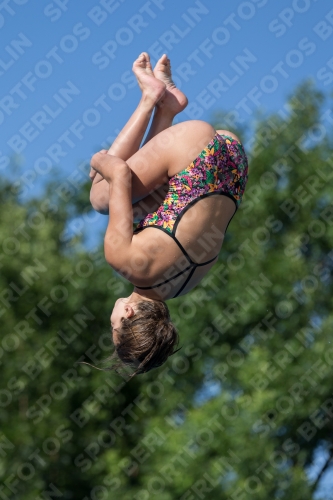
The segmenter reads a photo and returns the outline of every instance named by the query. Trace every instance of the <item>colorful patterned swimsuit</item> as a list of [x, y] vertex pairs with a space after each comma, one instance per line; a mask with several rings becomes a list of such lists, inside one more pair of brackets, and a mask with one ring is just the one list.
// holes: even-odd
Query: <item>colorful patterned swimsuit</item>
[[241, 202], [248, 177], [248, 164], [243, 145], [230, 136], [216, 134], [207, 146], [189, 166], [169, 179], [169, 189], [164, 201], [156, 212], [149, 214], [137, 224], [134, 234], [149, 227], [155, 227], [170, 235], [181, 249], [189, 264], [186, 269], [159, 284], [148, 287], [136, 287], [142, 289], [157, 288], [169, 282], [192, 268], [185, 282], [174, 297], [178, 296], [188, 283], [197, 267], [205, 265], [215, 260], [217, 256], [206, 262], [200, 264], [193, 262], [175, 235], [178, 224], [186, 211], [202, 198], [215, 194], [220, 194], [231, 198], [234, 202], [237, 209]]

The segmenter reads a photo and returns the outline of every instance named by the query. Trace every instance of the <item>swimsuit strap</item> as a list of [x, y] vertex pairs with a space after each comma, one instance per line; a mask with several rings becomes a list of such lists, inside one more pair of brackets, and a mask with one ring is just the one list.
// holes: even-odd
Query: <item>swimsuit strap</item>
[[144, 290], [152, 289], [157, 288], [163, 285], [168, 283], [174, 279], [180, 276], [190, 269], [192, 269], [185, 281], [181, 287], [173, 298], [177, 297], [185, 287], [193, 275], [196, 268], [202, 266], [206, 265], [214, 261], [218, 256], [218, 255], [211, 259], [203, 263], [197, 263], [192, 260], [182, 245], [177, 238], [174, 233], [170, 233], [160, 226], [155, 226], [151, 225], [142, 228], [136, 229], [135, 232], [138, 232], [149, 227], [155, 227], [167, 233], [176, 243], [189, 263], [189, 265], [183, 270], [179, 272], [170, 278], [156, 285], [143, 287], [139, 286], [133, 284], [136, 288]]
[[172, 277], [159, 284], [151, 286], [144, 287], [135, 285], [134, 286], [139, 289], [150, 289], [157, 288], [169, 282], [183, 274], [191, 268], [193, 268], [192, 269], [189, 275], [185, 281], [181, 288], [174, 297], [177, 297], [179, 294], [184, 288], [193, 274], [196, 268], [197, 267], [206, 265], [214, 261], [218, 256], [217, 254], [215, 257], [203, 263], [193, 263], [188, 266], [183, 270], [178, 273]]
[[176, 298], [180, 294], [187, 284], [193, 275], [194, 271], [195, 271], [195, 267], [193, 267], [190, 273], [189, 274], [189, 275], [182, 286], [173, 298]]
[[218, 256], [218, 255], [208, 261], [204, 262], [206, 263], [196, 264], [192, 269], [182, 286], [173, 298], [175, 298], [180, 295], [180, 294], [186, 286], [192, 277], [196, 267], [205, 265], [215, 260]]
[[178, 246], [181, 250], [183, 254], [190, 264], [195, 266], [196, 265], [197, 265], [190, 257], [184, 248], [174, 234], [172, 232], [171, 234], [169, 233], [172, 238], [177, 244]]
[[190, 264], [189, 266], [172, 277], [157, 285], [150, 286], [146, 287], [140, 287], [142, 286], [133, 285], [137, 288], [142, 289], [150, 289], [159, 287], [167, 283], [176, 278], [187, 271], [189, 269], [193, 266]]
[[203, 263], [199, 263], [195, 264], [196, 268], [198, 266], [203, 266], [214, 261], [218, 256], [219, 255], [218, 253], [215, 257]]
[[203, 263], [197, 263], [195, 262], [191, 259], [186, 251], [174, 234], [170, 234], [170, 235], [174, 240], [177, 244], [183, 253], [186, 258], [193, 267], [202, 266], [207, 264], [211, 262], [217, 258], [218, 256], [218, 255], [211, 259]]

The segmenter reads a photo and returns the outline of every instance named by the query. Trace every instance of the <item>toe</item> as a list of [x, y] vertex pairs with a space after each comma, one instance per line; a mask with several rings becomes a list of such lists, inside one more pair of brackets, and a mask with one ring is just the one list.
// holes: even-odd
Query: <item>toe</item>
[[134, 64], [143, 64], [141, 63], [145, 62], [145, 54], [143, 53], [141, 53], [134, 62]]
[[149, 54], [147, 52], [143, 52], [144, 57], [146, 65], [147, 68], [151, 69], [151, 63]]
[[158, 67], [165, 64], [165, 62], [166, 54], [163, 54], [156, 63], [155, 68], [159, 68]]
[[142, 65], [142, 62], [143, 60], [140, 54], [137, 59], [133, 62], [132, 69], [133, 71]]

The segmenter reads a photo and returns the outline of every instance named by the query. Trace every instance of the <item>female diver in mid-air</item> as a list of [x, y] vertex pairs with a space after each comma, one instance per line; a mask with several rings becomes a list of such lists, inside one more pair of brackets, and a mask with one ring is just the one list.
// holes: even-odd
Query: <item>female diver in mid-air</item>
[[[168, 309], [164, 301], [187, 293], [200, 282], [217, 261], [227, 227], [241, 201], [247, 180], [248, 163], [244, 148], [236, 135], [226, 130], [215, 130], [209, 123], [197, 120], [186, 121], [172, 126], [173, 118], [187, 106], [187, 98], [172, 82], [170, 62], [165, 54], [161, 57], [153, 71], [148, 54], [143, 52], [133, 64], [133, 71], [137, 78], [142, 94], [139, 105], [108, 151], [104, 150], [92, 156], [90, 176], [92, 180], [90, 201], [96, 211], [110, 215], [104, 241], [105, 258], [112, 267], [135, 286], [131, 296], [116, 301], [111, 317], [115, 353], [123, 365], [128, 365], [135, 369], [133, 375], [145, 372], [164, 363], [178, 343], [178, 334], [170, 319]], [[153, 119], [144, 145], [139, 149], [153, 111]], [[133, 234], [133, 221], [138, 223]]]

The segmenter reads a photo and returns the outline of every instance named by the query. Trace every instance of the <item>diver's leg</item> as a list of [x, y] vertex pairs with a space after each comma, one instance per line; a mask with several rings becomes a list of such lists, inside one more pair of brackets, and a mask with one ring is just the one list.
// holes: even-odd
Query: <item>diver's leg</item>
[[[142, 141], [155, 106], [166, 91], [166, 84], [155, 78], [152, 70], [149, 55], [144, 51], [133, 64], [133, 71], [137, 78], [140, 87], [142, 91], [142, 96], [138, 106], [109, 149], [108, 153], [114, 156], [121, 158], [126, 161], [130, 157], [138, 150]], [[109, 188], [108, 184], [99, 173], [91, 169], [90, 174], [92, 185], [90, 195], [90, 200], [94, 209], [102, 213], [108, 213], [109, 195]]]
[[161, 100], [157, 104], [154, 111], [153, 120], [148, 134], [144, 144], [146, 144], [149, 140], [162, 131], [171, 126], [175, 116], [185, 109], [188, 103], [188, 99], [182, 91], [176, 87], [172, 79], [170, 59], [164, 54], [156, 64], [153, 72], [155, 77], [163, 82], [166, 86], [166, 91]]
[[[142, 200], [155, 190], [166, 183], [169, 179], [188, 167], [191, 162], [199, 158], [199, 154], [203, 153], [207, 156], [210, 157], [212, 151], [207, 149], [208, 144], [212, 141], [216, 133], [214, 128], [207, 122], [196, 120], [193, 120], [179, 123], [162, 131], [154, 137], [125, 162], [131, 170], [131, 181], [132, 203]], [[118, 163], [125, 163], [122, 159], [113, 155], [104, 154], [103, 162], [98, 169], [102, 176], [108, 179], [108, 170]], [[100, 154], [97, 152], [98, 158], [92, 158], [92, 164], [100, 164]], [[215, 158], [209, 158], [209, 161], [214, 161]], [[108, 160], [105, 159], [109, 156]]]
[[[160, 100], [156, 104], [152, 122], [145, 144], [157, 134], [171, 126], [175, 116], [185, 108], [188, 102], [186, 97], [175, 85], [172, 80], [170, 61], [165, 54], [160, 58], [154, 69], [155, 82], [151, 78], [151, 68], [148, 54], [144, 53], [133, 65], [133, 70], [137, 77], [140, 87], [144, 93], [146, 90], [150, 94], [149, 86], [153, 84], [156, 88], [156, 79], [161, 81], [166, 87], [166, 91]], [[152, 109], [139, 105], [136, 111], [110, 148], [109, 153], [127, 161], [129, 152], [133, 151], [133, 155], [138, 150], [144, 134], [143, 128], [148, 124]], [[104, 214], [108, 214], [109, 202], [109, 186], [102, 176], [92, 169], [91, 176], [93, 182], [91, 191], [90, 200], [94, 208], [99, 212]], [[136, 220], [140, 219], [149, 211], [155, 211], [164, 198], [167, 191], [167, 183], [163, 186], [159, 187], [152, 195], [148, 195], [141, 205], [135, 204], [133, 207]], [[134, 137], [133, 144], [128, 144], [132, 139]], [[146, 73], [142, 74], [142, 67]]]
[[[109, 149], [109, 154], [120, 157], [125, 161], [136, 152], [139, 148], [155, 106], [165, 92], [166, 88], [165, 84], [155, 78], [151, 66], [149, 55], [143, 52], [133, 64], [132, 69], [137, 78], [140, 87], [142, 91], [142, 96], [138, 106]], [[100, 175], [97, 173], [93, 180], [96, 183], [102, 180]]]
[[[169, 179], [188, 167], [194, 160], [198, 158], [199, 154], [205, 152], [209, 156], [211, 152], [206, 149], [208, 145], [213, 139], [216, 133], [214, 128], [207, 122], [196, 120], [192, 120], [179, 123], [162, 131], [154, 137], [140, 149], [131, 157], [126, 162], [132, 173], [131, 180], [132, 200], [132, 204], [142, 200], [169, 181]], [[117, 157], [110, 155], [110, 161], [105, 161], [100, 170], [101, 175], [107, 177], [107, 168], [110, 168], [118, 162], [114, 161]]]
[[215, 130], [210, 124], [203, 121], [193, 120], [179, 123], [162, 131], [154, 137], [130, 158], [126, 161], [132, 171], [132, 197], [133, 203], [138, 202], [169, 181], [170, 177], [175, 175], [187, 167], [204, 150], [215, 135]]
[[[166, 84], [166, 92], [162, 98], [155, 107], [153, 118], [148, 134], [144, 143], [144, 145], [148, 143], [155, 136], [166, 129], [171, 127], [175, 116], [185, 109], [188, 103], [188, 99], [182, 91], [176, 87], [172, 79], [170, 59], [164, 54], [155, 65], [154, 72], [154, 76]], [[139, 221], [149, 213], [156, 211], [163, 201], [168, 190], [168, 182], [156, 189], [150, 194], [141, 200], [133, 204], [133, 216], [135, 222]]]

